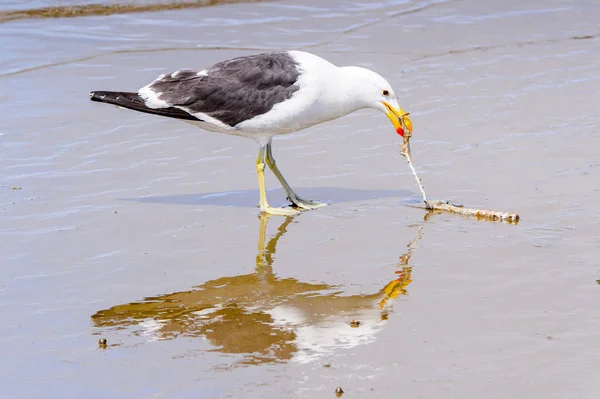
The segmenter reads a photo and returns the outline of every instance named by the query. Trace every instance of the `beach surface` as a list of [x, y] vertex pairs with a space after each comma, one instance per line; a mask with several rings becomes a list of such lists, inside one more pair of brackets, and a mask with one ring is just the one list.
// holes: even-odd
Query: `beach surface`
[[[591, 1], [340, 1], [306, 0], [231, 4], [147, 12], [120, 12], [71, 18], [25, 17], [0, 22], [0, 308], [4, 319], [0, 326], [0, 398], [333, 398], [338, 386], [347, 398], [597, 398], [600, 387], [596, 374], [600, 367], [600, 207], [600, 3]], [[520, 213], [519, 224], [480, 221], [447, 213], [425, 211], [406, 160], [399, 155], [400, 138], [383, 114], [367, 110], [274, 140], [274, 154], [283, 173], [302, 197], [327, 201], [329, 206], [291, 218], [259, 216], [255, 160], [258, 146], [251, 140], [206, 132], [188, 124], [88, 101], [90, 90], [135, 91], [161, 74], [184, 68], [202, 69], [230, 57], [281, 49], [310, 50], [338, 65], [359, 65], [377, 71], [393, 84], [401, 107], [412, 113], [412, 156], [429, 196], [478, 208]], [[0, 7], [0, 15], [21, 10], [86, 3], [71, 1], [11, 1]], [[269, 200], [274, 207], [286, 204], [282, 189], [270, 173], [267, 178]]]

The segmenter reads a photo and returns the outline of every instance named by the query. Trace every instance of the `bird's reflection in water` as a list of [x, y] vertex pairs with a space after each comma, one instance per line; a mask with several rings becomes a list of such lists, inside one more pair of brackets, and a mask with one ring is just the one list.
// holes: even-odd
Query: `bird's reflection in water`
[[274, 236], [264, 243], [269, 215], [259, 215], [260, 227], [255, 273], [229, 277], [209, 281], [188, 291], [147, 298], [142, 301], [117, 306], [96, 312], [92, 317], [95, 327], [133, 330], [133, 334], [149, 336], [154, 340], [172, 339], [178, 336], [205, 337], [219, 352], [243, 355], [239, 363], [252, 364], [294, 360], [304, 362], [316, 360], [342, 347], [351, 347], [373, 341], [377, 333], [387, 322], [392, 300], [400, 295], [405, 295], [407, 286], [411, 281], [411, 267], [409, 263], [415, 244], [422, 236], [422, 226], [418, 228], [417, 237], [408, 244], [407, 251], [400, 258], [394, 279], [379, 290], [369, 295], [345, 295], [339, 287], [323, 284], [305, 283], [293, 278], [280, 278], [272, 271], [277, 244], [294, 219], [285, 218]]

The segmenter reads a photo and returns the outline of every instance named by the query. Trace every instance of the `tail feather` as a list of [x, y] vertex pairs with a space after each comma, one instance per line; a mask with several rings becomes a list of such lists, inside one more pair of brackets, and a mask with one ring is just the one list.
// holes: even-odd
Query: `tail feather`
[[151, 108], [146, 106], [144, 101], [137, 93], [127, 92], [97, 91], [93, 91], [89, 93], [91, 101], [102, 102], [115, 105], [136, 111], [148, 113], [172, 118], [197, 121], [199, 119], [188, 113], [180, 109], [172, 107], [166, 108]]

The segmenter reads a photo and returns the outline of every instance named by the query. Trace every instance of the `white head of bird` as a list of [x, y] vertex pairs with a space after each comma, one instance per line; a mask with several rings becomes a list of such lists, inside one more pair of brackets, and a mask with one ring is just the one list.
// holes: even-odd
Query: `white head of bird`
[[376, 109], [384, 113], [390, 120], [399, 135], [404, 136], [406, 130], [410, 134], [412, 131], [412, 124], [406, 113], [398, 104], [397, 98], [389, 82], [374, 71], [364, 68], [352, 66], [339, 68], [341, 81], [344, 86], [337, 92], [343, 97], [342, 101], [351, 109], [347, 110], [351, 112], [359, 109], [368, 108]]

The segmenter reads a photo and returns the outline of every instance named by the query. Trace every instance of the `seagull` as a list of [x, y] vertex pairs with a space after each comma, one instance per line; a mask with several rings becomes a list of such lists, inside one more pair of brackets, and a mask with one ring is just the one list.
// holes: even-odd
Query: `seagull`
[[[179, 70], [170, 74], [163, 74], [136, 92], [104, 91], [91, 91], [90, 96], [92, 101], [102, 102], [137, 111], [181, 120], [196, 125], [205, 130], [254, 139], [260, 145], [256, 165], [259, 185], [259, 210], [267, 214], [290, 216], [304, 210], [314, 209], [327, 204], [304, 199], [295, 193], [278, 168], [272, 153], [272, 138], [277, 135], [294, 133], [320, 123], [336, 119], [361, 109], [370, 108], [381, 111], [390, 119], [397, 133], [403, 136], [412, 132], [412, 124], [404, 111], [399, 107], [396, 95], [388, 81], [372, 70], [355, 66], [339, 67], [316, 55], [300, 51], [278, 51], [234, 58], [217, 63], [204, 70]], [[269, 167], [282, 186], [292, 206], [283, 208], [269, 207], [266, 194], [264, 175], [265, 166]]]

